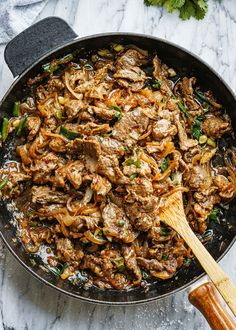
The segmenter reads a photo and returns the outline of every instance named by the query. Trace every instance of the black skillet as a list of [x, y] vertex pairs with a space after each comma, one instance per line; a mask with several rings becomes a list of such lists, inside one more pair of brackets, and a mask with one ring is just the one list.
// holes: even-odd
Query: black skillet
[[[1, 116], [11, 116], [13, 103], [27, 95], [25, 84], [28, 79], [37, 75], [41, 70], [42, 65], [55, 58], [59, 58], [78, 49], [83, 48], [90, 50], [106, 47], [110, 43], [133, 44], [141, 48], [156, 52], [164, 62], [175, 68], [182, 75], [187, 74], [196, 76], [201, 86], [212, 90], [231, 117], [235, 131], [236, 117], [236, 99], [231, 89], [216, 72], [200, 59], [185, 49], [158, 38], [139, 34], [127, 33], [109, 33], [79, 38], [63, 19], [55, 17], [49, 17], [37, 23], [24, 31], [7, 44], [5, 51], [5, 60], [15, 78], [13, 83], [0, 103]], [[32, 257], [24, 249], [19, 241], [15, 242], [15, 228], [9, 224], [13, 214], [7, 210], [5, 203], [1, 201], [0, 226], [0, 234], [5, 244], [20, 263], [33, 275], [46, 284], [70, 296], [95, 303], [119, 305], [129, 305], [147, 302], [165, 297], [187, 287], [201, 277], [204, 273], [200, 265], [195, 261], [188, 267], [182, 269], [171, 279], [153, 283], [147, 292], [143, 288], [138, 288], [125, 292], [110, 290], [105, 291], [94, 287], [86, 290], [67, 281], [58, 280], [54, 274], [46, 272], [40, 267], [40, 259], [34, 266], [31, 261]], [[229, 209], [225, 211], [225, 221], [220, 225], [212, 224], [214, 235], [212, 240], [208, 242], [207, 247], [214, 258], [219, 260], [225, 255], [235, 241], [236, 231], [236, 204], [231, 202]], [[14, 157], [11, 152], [12, 144], [10, 137], [9, 140], [0, 151], [0, 167], [8, 159]]]

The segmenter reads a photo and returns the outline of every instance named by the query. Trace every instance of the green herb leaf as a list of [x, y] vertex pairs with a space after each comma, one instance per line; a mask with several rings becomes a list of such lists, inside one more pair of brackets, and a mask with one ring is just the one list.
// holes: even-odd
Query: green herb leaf
[[195, 139], [199, 140], [199, 139], [202, 134], [201, 130], [201, 126], [196, 123], [195, 123], [193, 127], [192, 134], [192, 135]]
[[180, 100], [178, 103], [177, 102], [179, 108], [186, 116], [188, 119], [190, 117], [190, 113], [188, 112], [186, 108]]
[[203, 19], [207, 11], [207, 0], [144, 0], [144, 3], [148, 6], [152, 5], [161, 6], [165, 7], [167, 11], [171, 13], [175, 10], [179, 10], [179, 15], [181, 19], [185, 20], [191, 18], [189, 17], [193, 17], [199, 20], [199, 19]]
[[169, 176], [172, 181], [174, 180], [174, 176], [175, 176], [173, 171], [172, 171]]
[[164, 261], [168, 260], [168, 255], [163, 255], [162, 258]]
[[186, 268], [187, 267], [190, 265], [191, 261], [191, 259], [189, 258], [185, 259], [184, 258], [183, 264]]
[[169, 158], [167, 158], [162, 162], [161, 167], [161, 172], [164, 173], [167, 169], [169, 166], [169, 162], [170, 162]]
[[72, 131], [68, 129], [63, 126], [61, 126], [60, 130], [60, 134], [64, 136], [69, 140], [73, 140], [77, 138], [81, 137], [81, 134], [77, 132]]
[[5, 176], [0, 183], [0, 190], [2, 190], [6, 185], [8, 181], [8, 176]]
[[218, 224], [220, 223], [219, 219], [218, 218], [218, 214], [220, 210], [219, 208], [213, 208], [209, 216], [208, 215], [208, 220], [213, 221]]

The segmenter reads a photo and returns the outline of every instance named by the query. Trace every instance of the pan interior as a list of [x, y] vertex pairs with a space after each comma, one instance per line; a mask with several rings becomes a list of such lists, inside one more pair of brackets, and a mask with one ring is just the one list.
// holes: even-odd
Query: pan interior
[[[109, 43], [134, 44], [141, 48], [156, 52], [163, 62], [177, 70], [180, 75], [196, 76], [200, 85], [213, 91], [217, 98], [224, 106], [231, 118], [235, 131], [236, 119], [236, 113], [234, 109], [236, 106], [236, 102], [235, 98], [225, 84], [210, 68], [195, 57], [183, 50], [161, 40], [138, 35], [124, 34], [114, 34], [112, 35], [104, 35], [81, 39], [73, 42], [51, 53], [45, 58], [24, 73], [12, 86], [5, 97], [1, 105], [1, 113], [11, 113], [12, 104], [16, 99], [20, 99], [27, 95], [27, 88], [25, 88], [25, 83], [29, 77], [35, 77], [41, 70], [41, 65], [49, 61], [54, 58], [60, 57], [77, 49], [84, 48], [88, 50], [106, 47]], [[106, 290], [106, 291], [93, 287], [86, 290], [77, 284], [75, 285], [68, 281], [58, 280], [54, 274], [43, 269], [40, 260], [35, 264], [32, 264], [31, 256], [25, 251], [21, 243], [15, 240], [16, 234], [16, 228], [10, 223], [13, 219], [13, 215], [7, 208], [5, 204], [1, 201], [0, 228], [3, 239], [12, 252], [23, 265], [37, 277], [46, 283], [68, 294], [78, 298], [100, 303], [127, 304], [137, 303], [160, 298], [173, 292], [179, 290], [201, 275], [203, 271], [198, 262], [194, 260], [189, 267], [183, 268], [172, 278], [165, 281], [160, 281], [150, 284], [149, 290], [138, 288], [127, 291]], [[225, 210], [225, 219], [220, 225], [212, 223], [211, 226], [214, 232], [213, 240], [208, 241], [207, 248], [214, 258], [217, 259], [223, 256], [233, 242], [236, 234], [236, 206], [235, 202], [231, 202]], [[1, 166], [7, 160], [15, 158], [12, 152], [14, 145], [14, 140], [0, 150], [0, 158]]]

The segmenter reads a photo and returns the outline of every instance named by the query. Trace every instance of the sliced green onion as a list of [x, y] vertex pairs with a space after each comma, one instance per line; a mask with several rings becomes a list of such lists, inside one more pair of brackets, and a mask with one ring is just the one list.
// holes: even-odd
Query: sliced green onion
[[142, 270], [142, 278], [143, 280], [147, 280], [149, 277], [149, 276], [146, 272]]
[[122, 257], [118, 257], [114, 259], [113, 260], [113, 261], [115, 264], [118, 270], [118, 271], [122, 272], [125, 268], [124, 262], [124, 258]]
[[199, 138], [199, 143], [202, 144], [206, 143], [208, 138], [206, 135], [201, 135]]
[[56, 117], [59, 119], [63, 118], [62, 117], [62, 111], [60, 110], [59, 109], [56, 113]]
[[45, 72], [49, 72], [47, 73], [53, 74], [54, 70], [55, 72], [59, 67], [56, 60], [51, 62], [50, 62], [43, 65], [42, 66], [42, 67]]
[[24, 128], [26, 124], [26, 116], [23, 116], [20, 122], [18, 129], [16, 133], [16, 136], [20, 137], [19, 136], [21, 135], [22, 131]]
[[162, 85], [162, 82], [160, 80], [156, 80], [156, 78], [153, 83], [151, 85], [154, 89], [159, 90]]
[[207, 140], [207, 144], [215, 148], [216, 146], [216, 142], [209, 138]]
[[198, 121], [203, 121], [205, 118], [205, 116], [203, 115], [199, 115], [197, 118]]
[[115, 118], [119, 121], [120, 121], [122, 117], [122, 113], [119, 111], [115, 111], [114, 114], [114, 118]]
[[196, 91], [195, 93], [197, 98], [201, 101], [207, 102], [208, 104], [208, 99], [204, 94], [204, 93], [200, 91]]
[[177, 102], [179, 108], [186, 116], [188, 119], [190, 117], [190, 113], [188, 112], [186, 108], [180, 100], [178, 103]]
[[77, 132], [73, 131], [72, 131], [68, 129], [63, 126], [61, 126], [60, 130], [60, 134], [64, 136], [69, 140], [73, 140], [77, 138], [80, 138], [81, 136], [81, 134]]
[[134, 163], [134, 164], [137, 168], [141, 168], [141, 162], [138, 158]]
[[134, 160], [131, 158], [130, 158], [125, 161], [125, 165], [129, 166], [133, 164], [134, 164]]
[[6, 139], [8, 135], [8, 129], [9, 121], [8, 119], [4, 117], [3, 120], [1, 133], [2, 135], [2, 141], [4, 142]]
[[56, 60], [58, 64], [62, 64], [70, 62], [73, 58], [73, 54], [69, 53], [71, 54], [68, 54], [61, 58]]
[[122, 220], [118, 220], [117, 224], [119, 227], [123, 227], [125, 225], [125, 221], [121, 219]]
[[102, 49], [98, 51], [97, 50], [98, 55], [102, 56], [100, 57], [108, 58], [112, 58], [112, 53], [107, 49]]
[[107, 107], [110, 109], [113, 109], [117, 111], [121, 112], [121, 108], [117, 106], [111, 105]]
[[15, 102], [13, 108], [13, 116], [17, 117], [18, 115], [19, 117], [20, 111], [20, 102]]
[[164, 261], [168, 260], [168, 255], [163, 255], [162, 258]]
[[138, 175], [138, 173], [132, 173], [129, 178], [131, 179], [129, 180], [134, 180]]
[[166, 236], [170, 233], [169, 229], [165, 227], [161, 227], [160, 230], [160, 235], [162, 236]]
[[169, 158], [167, 158], [162, 162], [161, 167], [161, 172], [164, 173], [167, 169], [169, 166], [169, 160], [170, 162]]
[[115, 44], [114, 43], [113, 48], [116, 52], [120, 52], [120, 51], [124, 50], [124, 46], [120, 44]]
[[0, 183], [0, 190], [2, 190], [6, 185], [8, 181], [8, 176], [5, 176]]

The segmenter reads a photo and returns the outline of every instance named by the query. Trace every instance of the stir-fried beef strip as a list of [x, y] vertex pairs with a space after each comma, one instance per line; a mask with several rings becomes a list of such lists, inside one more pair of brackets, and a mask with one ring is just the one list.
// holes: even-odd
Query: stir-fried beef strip
[[[169, 195], [178, 190], [183, 191], [187, 219], [194, 230], [200, 234], [204, 233], [211, 219], [216, 219], [219, 211], [218, 204], [230, 201], [236, 194], [236, 161], [235, 148], [225, 149], [223, 157], [219, 149], [219, 139], [229, 136], [232, 131], [231, 123], [222, 107], [215, 99], [211, 91], [202, 92], [195, 77], [178, 77], [174, 69], [164, 64], [158, 56], [133, 46], [111, 45], [110, 49], [99, 50], [86, 56], [74, 55], [53, 61], [45, 66], [46, 71], [27, 83], [32, 96], [14, 104], [14, 117], [3, 122], [2, 141], [15, 131], [20, 140], [15, 150], [19, 162], [7, 162], [0, 170], [0, 197], [14, 202], [23, 216], [18, 219], [22, 242], [29, 253], [36, 253], [44, 244], [54, 254], [47, 259], [50, 270], [57, 269], [62, 279], [73, 278], [79, 272], [87, 273], [87, 285], [93, 284], [103, 289], [111, 288], [121, 290], [144, 285], [146, 280], [159, 279], [166, 280], [172, 277], [192, 255], [190, 250], [179, 236], [159, 220], [159, 212]], [[214, 160], [218, 157], [222, 160], [219, 164]]]

